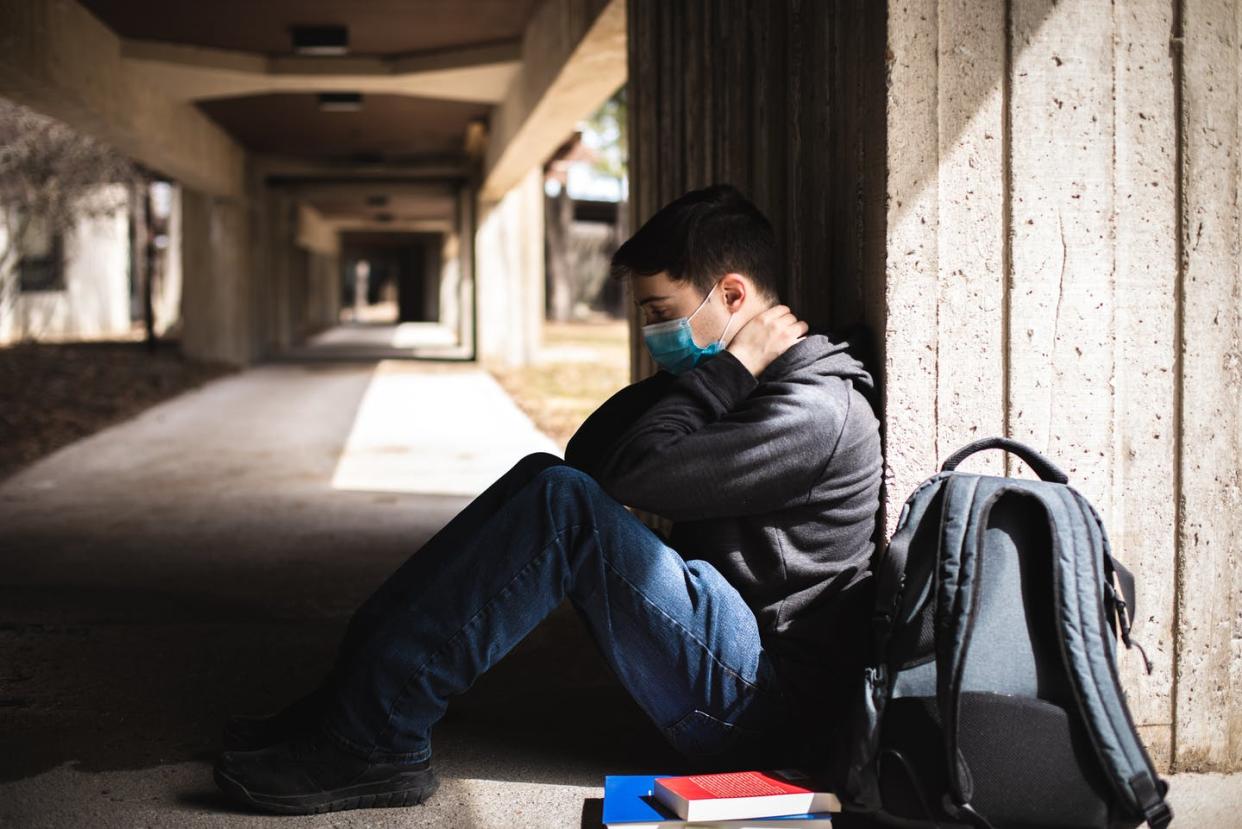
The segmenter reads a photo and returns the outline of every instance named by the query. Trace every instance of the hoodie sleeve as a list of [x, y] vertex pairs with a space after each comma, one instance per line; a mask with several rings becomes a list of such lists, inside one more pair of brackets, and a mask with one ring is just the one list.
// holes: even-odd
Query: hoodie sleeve
[[824, 395], [822, 404], [812, 388], [794, 381], [758, 382], [732, 353], [724, 351], [675, 379], [666, 393], [619, 436], [599, 462], [597, 480], [619, 502], [679, 521], [770, 512], [805, 493], [827, 463], [844, 418]]
[[659, 399], [669, 387], [674, 379], [673, 375], [661, 371], [654, 375], [622, 388], [591, 414], [577, 430], [567, 444], [565, 455], [566, 462], [599, 480], [600, 467], [616, 439]]

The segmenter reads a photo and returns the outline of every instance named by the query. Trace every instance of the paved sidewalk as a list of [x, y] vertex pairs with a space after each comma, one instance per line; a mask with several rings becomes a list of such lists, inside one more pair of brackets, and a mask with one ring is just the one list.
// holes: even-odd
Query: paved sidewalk
[[369, 365], [287, 364], [261, 367], [209, 384], [58, 452], [0, 485], [0, 826], [95, 827], [174, 826], [575, 826], [592, 824], [604, 773], [642, 770], [670, 759], [658, 735], [610, 676], [572, 611], [564, 607], [453, 706], [436, 733], [436, 762], [444, 788], [427, 806], [289, 819], [238, 813], [217, 795], [209, 773], [219, 725], [228, 712], [271, 710], [308, 688], [327, 666], [350, 613], [381, 580], [484, 487], [528, 451], [557, 451], [552, 441], [536, 431], [489, 375], [475, 368], [406, 362]]

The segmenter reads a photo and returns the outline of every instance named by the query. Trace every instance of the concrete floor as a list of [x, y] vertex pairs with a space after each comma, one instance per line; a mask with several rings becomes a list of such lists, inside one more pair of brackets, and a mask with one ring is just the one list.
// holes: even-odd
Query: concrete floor
[[[210, 776], [219, 724], [228, 713], [269, 711], [308, 688], [326, 667], [351, 611], [389, 572], [517, 458], [530, 451], [554, 450], [484, 373], [473, 369], [404, 362], [373, 365], [307, 364], [262, 367], [218, 381], [60, 451], [0, 485], [0, 827], [275, 826], [596, 827], [604, 774], [674, 769], [678, 761], [611, 677], [570, 611], [564, 607], [454, 705], [436, 733], [436, 764], [443, 778], [442, 790], [425, 806], [302, 818], [267, 817], [235, 810], [217, 794]], [[1171, 796], [1181, 826], [1242, 827], [1242, 777], [1180, 774]]]
[[264, 817], [235, 811], [217, 794], [210, 773], [219, 725], [227, 713], [270, 711], [309, 688], [328, 664], [350, 613], [379, 582], [468, 501], [467, 489], [483, 487], [529, 451], [556, 451], [484, 372], [405, 362], [374, 365], [307, 364], [262, 367], [223, 379], [149, 410], [137, 418], [66, 448], [0, 484], [0, 826], [596, 826], [603, 774], [670, 768], [675, 759], [608, 672], [571, 611], [564, 607], [454, 705], [436, 733], [436, 765], [443, 778], [442, 790], [426, 806], [299, 819]]
[[459, 343], [455, 332], [437, 323], [429, 322], [392, 323], [368, 320], [354, 322], [346, 322], [328, 329], [312, 337], [303, 345], [291, 348], [282, 355], [283, 359], [301, 360], [373, 360], [392, 359], [467, 360], [471, 358], [469, 343]]

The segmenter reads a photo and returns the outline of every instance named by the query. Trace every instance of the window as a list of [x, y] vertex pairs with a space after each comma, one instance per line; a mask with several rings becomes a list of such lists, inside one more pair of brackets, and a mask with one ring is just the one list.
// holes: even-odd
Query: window
[[51, 291], [64, 290], [63, 241], [60, 233], [52, 231], [45, 220], [33, 217], [26, 226], [21, 246], [21, 258], [19, 264], [19, 291], [24, 292]]

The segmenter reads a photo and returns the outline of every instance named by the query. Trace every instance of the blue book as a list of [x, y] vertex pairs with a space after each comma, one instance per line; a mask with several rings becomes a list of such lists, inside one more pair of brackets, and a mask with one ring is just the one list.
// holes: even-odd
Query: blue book
[[826, 829], [832, 825], [830, 813], [823, 813], [739, 820], [730, 820], [707, 822], [687, 822], [656, 801], [653, 794], [654, 780], [667, 774], [649, 775], [606, 775], [602, 822], [610, 829], [681, 829], [691, 827], [706, 829], [765, 829], [769, 827], [776, 829]]

